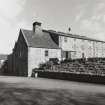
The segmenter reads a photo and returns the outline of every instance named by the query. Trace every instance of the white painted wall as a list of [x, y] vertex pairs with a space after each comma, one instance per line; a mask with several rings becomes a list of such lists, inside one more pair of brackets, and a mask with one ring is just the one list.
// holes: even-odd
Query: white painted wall
[[[57, 59], [61, 60], [61, 49], [54, 49], [40, 48], [35, 48], [29, 47], [28, 52], [28, 76], [31, 76], [32, 72], [32, 69], [37, 68], [38, 68], [39, 64], [42, 63], [43, 63], [49, 60], [49, 58], [59, 58]], [[48, 50], [49, 54], [49, 56], [47, 57], [45, 57], [45, 51]]]

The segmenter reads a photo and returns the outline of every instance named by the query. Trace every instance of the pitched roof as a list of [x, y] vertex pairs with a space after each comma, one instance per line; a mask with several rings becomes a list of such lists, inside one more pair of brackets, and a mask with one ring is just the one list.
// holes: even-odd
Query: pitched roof
[[29, 30], [21, 29], [22, 32], [27, 44], [29, 47], [40, 48], [45, 48], [56, 49], [60, 49], [58, 45], [54, 42], [50, 35], [50, 34], [54, 34], [60, 36], [64, 36], [74, 38], [87, 40], [99, 42], [104, 42], [105, 44], [105, 41], [102, 41], [95, 39], [84, 36], [70, 34], [68, 33], [58, 32], [51, 30], [42, 30], [42, 34], [41, 32], [40, 35], [35, 34], [32, 30]]
[[2, 54], [0, 54], [0, 60], [6, 60], [8, 55]]
[[29, 47], [40, 48], [45, 48], [56, 49], [60, 49], [58, 45], [53, 41], [50, 35], [50, 33], [44, 31], [40, 34], [42, 35], [38, 35], [33, 32], [34, 31], [21, 29], [22, 32]]
[[105, 41], [103, 41], [91, 38], [84, 36], [77, 35], [68, 33], [60, 32], [59, 32], [52, 30], [46, 30], [47, 32], [55, 34], [60, 36], [64, 36], [74, 38], [87, 40], [100, 42], [104, 42], [105, 44]]

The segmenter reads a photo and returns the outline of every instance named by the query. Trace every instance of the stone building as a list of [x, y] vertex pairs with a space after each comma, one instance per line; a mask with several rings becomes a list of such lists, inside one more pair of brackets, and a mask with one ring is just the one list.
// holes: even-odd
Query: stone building
[[59, 60], [70, 59], [83, 58], [104, 57], [105, 57], [105, 42], [83, 36], [75, 35], [68, 33], [58, 32], [51, 30], [45, 30], [41, 28], [41, 23], [39, 22], [34, 22], [33, 25], [33, 29], [31, 30], [20, 29], [19, 36], [17, 41], [15, 44], [13, 51], [13, 53], [9, 56], [8, 61], [8, 68], [14, 75], [27, 76], [31, 76], [32, 72], [32, 68], [33, 69], [38, 67], [40, 63], [43, 63], [49, 60], [49, 58], [58, 58]]

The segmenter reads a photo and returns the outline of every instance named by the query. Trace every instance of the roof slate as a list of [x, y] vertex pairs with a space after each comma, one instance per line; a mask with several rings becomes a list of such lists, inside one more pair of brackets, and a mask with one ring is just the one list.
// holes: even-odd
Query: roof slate
[[60, 49], [58, 45], [54, 42], [50, 35], [51, 33], [59, 36], [64, 36], [74, 38], [87, 40], [99, 42], [104, 42], [105, 44], [105, 41], [101, 41], [96, 39], [86, 37], [86, 36], [75, 35], [67, 33], [52, 31], [54, 30], [42, 30], [42, 34], [41, 32], [40, 35], [35, 34], [32, 30], [29, 30], [21, 29], [22, 32], [29, 47], [39, 48], [43, 48], [56, 49]]
[[27, 39], [28, 46], [31, 47], [38, 48], [42, 48], [55, 49], [60, 49], [58, 45], [53, 41], [50, 35], [50, 33], [44, 31], [40, 34], [42, 35], [38, 35], [33, 32], [34, 31], [21, 29], [25, 38], [26, 41]]
[[105, 44], [105, 41], [103, 41], [91, 38], [84, 36], [77, 35], [68, 33], [61, 32], [57, 32], [52, 30], [45, 30], [48, 32], [59, 35], [60, 36], [64, 36], [74, 38], [87, 40], [100, 42], [104, 42]]

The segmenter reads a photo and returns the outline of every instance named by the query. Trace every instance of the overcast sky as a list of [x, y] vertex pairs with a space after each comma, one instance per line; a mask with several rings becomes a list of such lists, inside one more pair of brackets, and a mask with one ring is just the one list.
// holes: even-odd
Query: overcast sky
[[16, 41], [19, 34], [19, 29], [21, 28], [30, 29], [31, 31], [32, 27], [32, 23], [35, 21], [38, 21], [42, 22], [42, 27], [45, 29], [52, 29], [57, 31], [68, 32], [68, 27], [71, 27], [71, 33], [77, 34], [79, 35], [86, 36], [105, 41], [105, 0], [0, 0], [0, 53], [11, 53], [14, 46], [15, 41]]

